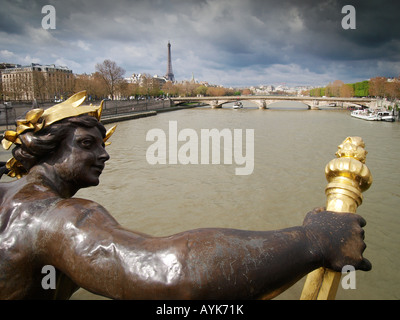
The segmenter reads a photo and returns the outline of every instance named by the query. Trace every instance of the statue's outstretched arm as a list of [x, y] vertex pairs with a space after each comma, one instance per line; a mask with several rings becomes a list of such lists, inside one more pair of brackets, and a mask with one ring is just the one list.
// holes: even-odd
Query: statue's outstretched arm
[[[321, 245], [325, 240], [312, 228], [301, 226], [275, 231], [260, 232], [225, 229], [201, 229], [184, 232], [168, 237], [152, 237], [124, 229], [99, 205], [89, 201], [77, 199], [69, 199], [59, 203], [55, 209], [58, 223], [49, 230], [43, 252], [48, 252], [48, 261], [68, 276], [78, 285], [92, 292], [112, 298], [130, 299], [230, 299], [272, 297], [279, 293], [312, 270], [330, 262], [322, 256]], [[350, 236], [341, 234], [345, 239]]]

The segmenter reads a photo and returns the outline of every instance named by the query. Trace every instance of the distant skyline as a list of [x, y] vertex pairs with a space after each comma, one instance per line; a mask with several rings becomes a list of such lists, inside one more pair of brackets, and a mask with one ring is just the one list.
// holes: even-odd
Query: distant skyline
[[[49, 0], [0, 0], [0, 61], [25, 65], [32, 63], [64, 65], [77, 74], [94, 72], [96, 64], [108, 59], [113, 60], [126, 71], [126, 78], [135, 73], [165, 75], [167, 71], [167, 43], [171, 42], [172, 66], [176, 81], [190, 80], [194, 74], [195, 80], [235, 87], [284, 84], [288, 86], [306, 85], [323, 86], [335, 80], [341, 80], [346, 83], [361, 81], [375, 76], [398, 77], [400, 73], [400, 1], [357, 0], [359, 1], [311, 0], [300, 1], [290, 0], [273, 1], [263, 0], [116, 0], [112, 1], [100, 0], [71, 1]], [[41, 11], [45, 5], [51, 5], [56, 9], [55, 29], [42, 29], [42, 21], [46, 14]], [[354, 5], [356, 29], [343, 29], [341, 23], [346, 14], [341, 12], [345, 5]]]

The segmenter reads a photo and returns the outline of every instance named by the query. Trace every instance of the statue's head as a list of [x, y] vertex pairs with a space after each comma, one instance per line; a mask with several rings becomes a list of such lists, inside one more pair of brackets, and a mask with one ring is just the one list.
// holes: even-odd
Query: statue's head
[[4, 148], [9, 149], [12, 144], [16, 145], [12, 152], [14, 156], [7, 162], [8, 176], [19, 178], [28, 173], [30, 169], [36, 165], [43, 163], [54, 166], [60, 174], [68, 175], [68, 178], [84, 179], [88, 181], [82, 181], [82, 187], [98, 184], [98, 177], [104, 167], [104, 163], [109, 159], [108, 153], [104, 149], [106, 142], [116, 128], [114, 127], [107, 132], [100, 120], [102, 109], [102, 103], [98, 106], [80, 106], [86, 97], [86, 91], [81, 91], [64, 102], [47, 109], [34, 109], [28, 112], [24, 120], [18, 120], [16, 131], [6, 131], [2, 143]]

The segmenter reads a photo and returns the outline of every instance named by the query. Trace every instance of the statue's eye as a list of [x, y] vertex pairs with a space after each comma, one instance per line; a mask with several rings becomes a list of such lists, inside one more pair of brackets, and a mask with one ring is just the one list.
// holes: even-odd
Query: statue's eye
[[91, 148], [93, 144], [93, 140], [91, 139], [82, 139], [80, 142], [81, 146], [85, 148]]

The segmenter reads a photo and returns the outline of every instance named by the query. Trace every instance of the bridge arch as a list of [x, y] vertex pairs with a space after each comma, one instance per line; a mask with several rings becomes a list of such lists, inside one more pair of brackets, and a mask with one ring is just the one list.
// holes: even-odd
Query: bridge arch
[[275, 109], [273, 108], [280, 109], [297, 109], [301, 110], [308, 109], [312, 109], [312, 105], [309, 103], [302, 101], [281, 100], [270, 100], [272, 101], [268, 101], [267, 106], [268, 109]]
[[309, 109], [319, 110], [319, 106], [336, 106], [343, 107], [348, 103], [355, 105], [357, 104], [370, 107], [378, 105], [376, 99], [368, 98], [355, 98], [321, 97], [286, 96], [222, 96], [220, 97], [179, 97], [170, 99], [171, 104], [177, 105], [186, 102], [202, 102], [208, 104], [213, 108], [221, 108], [223, 104], [230, 102], [247, 100], [257, 105], [261, 109], [267, 109], [273, 103], [278, 102], [287, 102], [285, 101], [299, 102], [303, 103]]

